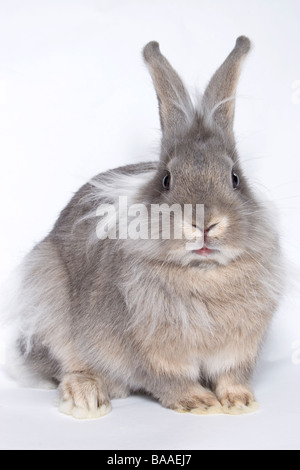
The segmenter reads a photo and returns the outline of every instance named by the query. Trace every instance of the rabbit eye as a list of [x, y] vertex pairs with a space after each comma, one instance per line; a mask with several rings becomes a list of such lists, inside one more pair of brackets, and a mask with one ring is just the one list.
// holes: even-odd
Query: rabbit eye
[[164, 177], [162, 183], [163, 187], [165, 190], [169, 190], [170, 188], [171, 177], [170, 173], [167, 173]]
[[232, 171], [232, 183], [233, 189], [234, 189], [238, 188], [240, 183], [240, 179], [238, 175], [235, 171]]

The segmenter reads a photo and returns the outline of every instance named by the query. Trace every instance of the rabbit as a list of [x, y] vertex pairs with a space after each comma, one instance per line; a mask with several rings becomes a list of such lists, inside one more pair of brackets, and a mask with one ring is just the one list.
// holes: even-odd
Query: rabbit
[[[237, 414], [254, 412], [258, 406], [250, 383], [265, 336], [282, 294], [282, 267], [279, 237], [268, 210], [254, 193], [241, 169], [234, 134], [235, 95], [242, 64], [251, 48], [251, 41], [242, 35], [236, 41], [235, 47], [213, 76], [197, 105], [193, 102], [181, 79], [161, 52], [159, 44], [153, 40], [143, 48], [143, 57], [151, 76], [157, 96], [162, 134], [159, 161], [127, 165], [98, 175], [80, 189], [61, 213], [51, 232], [26, 256], [21, 267], [19, 292], [14, 313], [17, 322], [13, 355], [30, 375], [43, 381], [53, 381], [58, 388], [61, 412], [79, 419], [99, 418], [111, 412], [111, 399], [127, 397], [131, 393], [141, 391], [150, 395], [164, 407], [179, 412], [203, 415], [220, 413]], [[125, 196], [130, 204], [149, 208], [154, 205], [204, 205], [203, 227], [199, 226], [194, 213], [189, 223], [181, 221], [184, 232], [182, 239], [162, 238], [160, 225], [155, 237], [130, 239], [121, 236], [123, 221], [117, 220], [116, 237], [99, 236], [101, 225], [98, 209], [101, 204], [115, 208], [115, 214], [119, 214], [118, 201]], [[187, 240], [193, 241], [192, 248], [187, 249]]]

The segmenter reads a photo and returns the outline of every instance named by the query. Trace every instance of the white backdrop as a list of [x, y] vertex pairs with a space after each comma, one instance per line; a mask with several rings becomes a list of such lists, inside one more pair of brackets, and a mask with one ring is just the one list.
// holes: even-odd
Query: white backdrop
[[[237, 35], [246, 34], [253, 40], [254, 48], [245, 65], [239, 87], [235, 127], [239, 150], [245, 169], [256, 188], [276, 204], [283, 248], [288, 266], [288, 286], [262, 355], [262, 362], [255, 379], [255, 388], [262, 407], [257, 415], [237, 418], [223, 417], [205, 418], [178, 415], [141, 396], [115, 401], [113, 413], [101, 421], [80, 424], [58, 414], [53, 403], [55, 393], [21, 389], [0, 373], [0, 448], [175, 448], [300, 448], [299, 428], [300, 356], [299, 272], [300, 262], [299, 236], [300, 222], [300, 27], [300, 4], [298, 0], [92, 0], [0, 0], [0, 153], [1, 249], [0, 280], [4, 280], [35, 242], [45, 236], [74, 192], [92, 176], [104, 170], [124, 164], [157, 158], [160, 134], [156, 99], [150, 77], [143, 63], [140, 50], [150, 39], [159, 41], [163, 52], [178, 71], [190, 89], [203, 88], [234, 45]], [[0, 357], [3, 362], [2, 337]]]

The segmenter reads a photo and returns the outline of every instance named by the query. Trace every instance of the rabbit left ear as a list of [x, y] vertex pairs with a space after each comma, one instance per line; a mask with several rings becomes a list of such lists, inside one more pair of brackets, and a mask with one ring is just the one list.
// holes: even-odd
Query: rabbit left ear
[[163, 134], [163, 138], [171, 138], [186, 128], [187, 124], [194, 118], [194, 110], [192, 102], [188, 93], [182, 81], [176, 72], [164, 56], [160, 52], [159, 44], [153, 41], [147, 44], [144, 48], [143, 52], [144, 58], [150, 72], [156, 92], [159, 104], [160, 121]]
[[233, 126], [235, 107], [235, 95], [242, 64], [251, 47], [251, 42], [247, 37], [242, 36], [237, 39], [235, 47], [225, 61], [215, 73], [209, 83], [203, 96], [202, 103], [206, 111], [212, 114], [213, 119], [221, 129], [231, 136], [233, 135]]

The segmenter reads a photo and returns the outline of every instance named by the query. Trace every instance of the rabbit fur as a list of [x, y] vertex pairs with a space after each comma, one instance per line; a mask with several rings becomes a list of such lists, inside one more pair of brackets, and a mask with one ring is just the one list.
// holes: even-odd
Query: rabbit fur
[[[150, 394], [164, 406], [179, 411], [199, 414], [251, 412], [257, 405], [249, 384], [267, 330], [278, 303], [282, 288], [281, 259], [277, 233], [268, 211], [252, 191], [241, 169], [233, 131], [235, 96], [241, 66], [251, 47], [249, 39], [242, 36], [237, 39], [234, 49], [211, 79], [198, 106], [194, 105], [181, 79], [160, 51], [158, 43], [152, 42], [145, 46], [143, 55], [152, 78], [158, 99], [162, 134], [160, 160], [153, 162], [130, 165], [98, 175], [79, 190], [61, 213], [51, 233], [28, 254], [21, 267], [19, 292], [14, 313], [17, 323], [14, 354], [32, 377], [54, 381], [59, 387], [61, 411], [77, 418], [98, 418], [111, 410], [111, 399], [123, 397], [137, 390]], [[193, 204], [204, 204], [205, 243], [209, 252], [185, 249], [185, 240], [162, 240], [159, 236], [153, 240], [107, 239], [99, 240], [96, 235], [97, 218], [95, 214], [100, 203], [114, 204], [118, 211], [118, 196], [127, 196], [131, 204]], [[240, 181], [238, 187], [232, 188], [233, 168]], [[162, 182], [166, 174], [170, 179], [170, 188], [164, 189]]]

